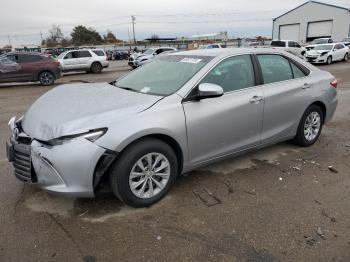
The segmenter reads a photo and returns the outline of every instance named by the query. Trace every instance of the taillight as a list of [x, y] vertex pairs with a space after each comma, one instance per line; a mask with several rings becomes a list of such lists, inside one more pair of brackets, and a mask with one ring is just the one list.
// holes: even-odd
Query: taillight
[[338, 83], [336, 79], [331, 82], [330, 83], [331, 86], [335, 88], [337, 88]]

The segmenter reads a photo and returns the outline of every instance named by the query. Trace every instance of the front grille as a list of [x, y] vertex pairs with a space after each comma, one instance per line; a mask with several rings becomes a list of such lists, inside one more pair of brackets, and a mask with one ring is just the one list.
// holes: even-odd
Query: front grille
[[15, 144], [14, 147], [14, 159], [13, 163], [15, 170], [15, 174], [17, 178], [23, 181], [27, 182], [32, 181], [32, 171], [30, 145], [20, 144]]
[[318, 58], [315, 57], [307, 57], [307, 61], [314, 61]]

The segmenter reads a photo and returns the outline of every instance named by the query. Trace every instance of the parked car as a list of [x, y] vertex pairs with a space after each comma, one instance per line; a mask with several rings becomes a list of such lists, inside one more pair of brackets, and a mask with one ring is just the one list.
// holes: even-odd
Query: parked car
[[55, 60], [50, 56], [39, 53], [14, 52], [10, 52], [0, 56], [0, 83], [17, 82], [35, 82], [39, 81], [43, 85], [50, 85], [54, 84], [55, 80], [61, 78], [61, 70], [59, 61]]
[[322, 44], [326, 44], [333, 43], [333, 39], [331, 38], [320, 38], [313, 40], [310, 44], [305, 47], [307, 51], [311, 50], [316, 46]]
[[100, 49], [83, 49], [79, 50], [66, 51], [62, 53], [58, 56], [58, 60], [61, 64], [62, 70], [63, 72], [76, 71], [84, 71], [96, 73], [101, 73], [101, 71], [109, 66], [109, 61], [107, 61], [107, 57], [105, 52]]
[[278, 48], [280, 48], [293, 54], [297, 56], [304, 56], [305, 52], [306, 54], [306, 49], [301, 46], [300, 44], [295, 41], [289, 40], [273, 40], [271, 43], [271, 47]]
[[136, 207], [150, 206], [165, 196], [179, 175], [200, 167], [252, 150], [290, 139], [296, 144], [305, 147], [313, 145], [320, 135], [323, 125], [331, 119], [337, 107], [337, 82], [333, 76], [286, 52], [274, 49], [256, 48], [238, 49], [199, 50], [180, 52], [157, 57], [154, 61], [110, 83], [67, 84], [54, 88], [38, 99], [20, 119], [12, 118], [9, 123], [12, 135], [7, 147], [8, 159], [13, 162], [16, 177], [23, 181], [30, 182], [49, 191], [77, 197], [92, 197], [101, 180], [109, 181], [114, 193], [126, 204]]
[[201, 49], [213, 49], [218, 48], [222, 48], [224, 47], [220, 44], [209, 44], [207, 45], [203, 45], [198, 48]]
[[348, 38], [344, 38], [342, 41], [342, 42], [344, 45], [349, 47], [350, 45], [350, 37], [346, 37]]
[[178, 50], [176, 48], [168, 47], [159, 47], [157, 48], [155, 47], [153, 48], [146, 49], [143, 53], [134, 53], [129, 59], [128, 65], [132, 67], [132, 68], [136, 68], [150, 62], [151, 61], [158, 55], [164, 52], [174, 52]]
[[129, 53], [126, 51], [120, 51], [116, 50], [118, 51], [114, 51], [114, 59], [117, 60], [128, 60], [129, 58]]
[[335, 61], [347, 61], [349, 57], [349, 48], [342, 43], [335, 43], [333, 44], [327, 44], [319, 45], [315, 46], [312, 50], [306, 52], [306, 60], [311, 63], [325, 63], [330, 64]]

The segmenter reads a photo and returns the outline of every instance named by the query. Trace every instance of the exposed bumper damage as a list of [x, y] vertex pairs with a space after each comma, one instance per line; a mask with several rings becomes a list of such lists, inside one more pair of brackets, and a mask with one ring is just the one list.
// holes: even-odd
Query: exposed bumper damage
[[[97, 145], [83, 138], [77, 138], [59, 145], [51, 146], [36, 140], [32, 140], [26, 144], [20, 139], [13, 136], [7, 146], [8, 157], [9, 161], [13, 162], [16, 177], [22, 181], [31, 183], [45, 190], [56, 193], [74, 197], [93, 197], [95, 187], [112, 162], [115, 158], [116, 154]], [[25, 155], [18, 151], [21, 148], [27, 148], [27, 154]]]

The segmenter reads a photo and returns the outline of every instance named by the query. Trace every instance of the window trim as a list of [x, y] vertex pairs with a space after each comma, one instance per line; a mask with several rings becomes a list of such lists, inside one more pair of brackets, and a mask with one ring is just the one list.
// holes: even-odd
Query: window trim
[[233, 93], [239, 92], [245, 90], [251, 89], [260, 86], [260, 77], [257, 71], [257, 66], [254, 61], [254, 53], [243, 53], [239, 54], [234, 54], [223, 58], [218, 61], [207, 70], [202, 76], [193, 86], [191, 89], [182, 100], [182, 103], [195, 101], [193, 99], [193, 94], [192, 94], [198, 87], [201, 81], [214, 69], [222, 62], [227, 59], [233, 58], [233, 57], [246, 55], [250, 56], [251, 61], [253, 69], [255, 86], [253, 86], [241, 89], [229, 91], [230, 92], [224, 92], [223, 96]]
[[[298, 79], [302, 79], [307, 77], [310, 75], [311, 71], [307, 68], [298, 62], [287, 56], [283, 54], [275, 53], [257, 53], [253, 55], [257, 56], [256, 57], [256, 63], [258, 64], [259, 72], [261, 79], [262, 82], [261, 85], [267, 85], [284, 82]], [[258, 58], [259, 55], [278, 55], [284, 58], [289, 62], [290, 68], [292, 72], [293, 77], [294, 78], [285, 80], [269, 83], [265, 83], [263, 77], [261, 67]], [[293, 70], [291, 65], [292, 63], [304, 73], [304, 77], [296, 78], [295, 78]]]

